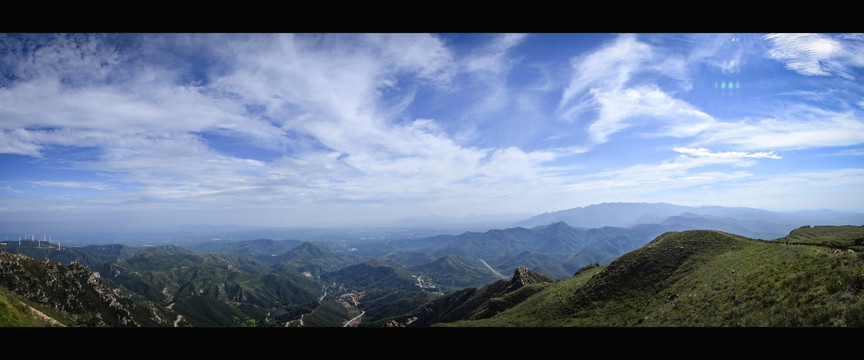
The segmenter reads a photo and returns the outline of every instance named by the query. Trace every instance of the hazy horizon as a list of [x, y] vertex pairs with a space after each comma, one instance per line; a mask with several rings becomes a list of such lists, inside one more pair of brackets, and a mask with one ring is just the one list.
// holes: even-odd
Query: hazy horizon
[[860, 34], [175, 34], [118, 34], [0, 34], [0, 181], [0, 217], [4, 222], [97, 220], [146, 224], [222, 224], [273, 227], [374, 224], [412, 217], [539, 214], [609, 202], [658, 202], [689, 206], [748, 207], [780, 212], [824, 209], [864, 213], [864, 88], [860, 81], [864, 67], [864, 37]]

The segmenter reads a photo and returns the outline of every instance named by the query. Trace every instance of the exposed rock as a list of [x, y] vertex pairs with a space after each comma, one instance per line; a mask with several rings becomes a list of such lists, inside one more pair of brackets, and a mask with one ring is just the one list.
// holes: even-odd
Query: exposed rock
[[394, 320], [390, 320], [386, 322], [385, 327], [406, 327], [405, 325], [398, 322]]
[[508, 293], [523, 287], [526, 285], [538, 283], [546, 283], [555, 281], [547, 276], [534, 272], [523, 266], [518, 266], [514, 272], [514, 274], [508, 283], [504, 290], [504, 293]]
[[[51, 260], [38, 261], [23, 255], [10, 253], [0, 248], [0, 284], [19, 296], [48, 308], [52, 308], [74, 321], [70, 326], [142, 326], [133, 316], [131, 310], [137, 305], [127, 296], [123, 296], [120, 290], [112, 288], [104, 283], [98, 273], [74, 261], [67, 266]], [[156, 323], [171, 323], [166, 319], [159, 319]]]

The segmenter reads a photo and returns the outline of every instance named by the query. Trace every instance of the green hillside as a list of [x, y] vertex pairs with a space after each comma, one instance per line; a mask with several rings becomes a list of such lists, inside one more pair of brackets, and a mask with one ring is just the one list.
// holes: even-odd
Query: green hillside
[[[550, 284], [536, 294], [508, 310], [488, 319], [452, 321], [438, 326], [551, 327], [572, 326], [581, 327], [864, 327], [864, 254], [832, 247], [837, 236], [811, 237], [807, 245], [786, 245], [782, 242], [768, 242], [715, 231], [684, 231], [663, 234], [644, 247], [626, 254], [608, 265], [588, 268], [569, 279]], [[842, 228], [820, 227], [824, 234], [849, 230]]]

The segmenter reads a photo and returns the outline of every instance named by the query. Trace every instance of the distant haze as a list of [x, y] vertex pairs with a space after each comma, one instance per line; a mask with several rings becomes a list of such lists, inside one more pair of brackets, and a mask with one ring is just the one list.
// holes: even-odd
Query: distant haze
[[458, 34], [385, 34], [0, 34], [0, 215], [0, 222], [9, 229], [46, 222], [93, 230], [142, 231], [195, 224], [277, 227], [375, 226], [424, 222], [494, 226], [537, 215], [602, 203], [669, 203], [684, 206], [748, 207], [779, 212], [826, 209], [864, 213], [864, 70], [864, 34]]
[[603, 203], [530, 216], [526, 214], [510, 214], [491, 216], [446, 217], [438, 216], [403, 218], [396, 221], [298, 226], [255, 226], [227, 224], [138, 222], [122, 219], [63, 221], [54, 220], [32, 221], [0, 221], [0, 240], [14, 241], [20, 238], [47, 239], [65, 242], [67, 247], [101, 243], [124, 243], [132, 245], [182, 244], [216, 241], [231, 241], [257, 239], [287, 239], [307, 241], [366, 241], [420, 238], [445, 234], [457, 235], [467, 232], [485, 232], [492, 229], [533, 228], [561, 222], [573, 227], [589, 229], [608, 227], [631, 228], [648, 225], [663, 231], [676, 231], [700, 229], [718, 230], [753, 238], [769, 240], [785, 236], [791, 231], [802, 226], [825, 225], [864, 225], [864, 213], [840, 212], [826, 209], [809, 211], [777, 212], [754, 208], [710, 206], [693, 207], [663, 203]]

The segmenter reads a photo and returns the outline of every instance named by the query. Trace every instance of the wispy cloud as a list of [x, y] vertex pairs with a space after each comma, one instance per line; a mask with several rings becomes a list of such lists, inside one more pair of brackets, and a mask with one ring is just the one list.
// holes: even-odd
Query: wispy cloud
[[837, 76], [851, 80], [856, 78], [849, 67], [864, 67], [864, 37], [857, 35], [834, 36], [822, 34], [771, 34], [763, 36], [773, 46], [767, 51], [770, 57], [785, 64], [786, 68], [805, 75], [814, 76]]
[[584, 56], [575, 58], [571, 61], [574, 73], [569, 85], [565, 88], [559, 103], [559, 109], [562, 109], [577, 97], [592, 89], [620, 90], [630, 79], [634, 72], [639, 70], [644, 63], [652, 58], [651, 46], [638, 41], [635, 35], [629, 34], [620, 36], [615, 41], [601, 49]]
[[796, 105], [779, 112], [776, 117], [756, 120], [745, 120], [734, 122], [717, 122], [701, 134], [699, 143], [708, 144], [730, 144], [738, 146], [746, 150], [761, 149], [804, 149], [811, 148], [855, 145], [864, 143], [864, 123], [854, 112], [837, 112], [804, 105]]
[[657, 58], [657, 51], [647, 44], [639, 41], [635, 35], [622, 35], [606, 46], [587, 55], [572, 60], [574, 73], [570, 83], [564, 90], [557, 110], [565, 120], [586, 124], [591, 146], [609, 142], [611, 135], [638, 125], [650, 124], [650, 128], [642, 130], [646, 136], [690, 137], [706, 129], [715, 121], [710, 115], [689, 103], [670, 95], [649, 78], [639, 81], [633, 79], [638, 75], [649, 73], [659, 76], [675, 78], [689, 83], [683, 57], [665, 56]]
[[714, 122], [712, 117], [689, 104], [681, 100], [673, 98], [656, 87], [647, 87], [629, 88], [622, 91], [595, 92], [595, 98], [600, 107], [597, 119], [587, 128], [594, 143], [604, 143], [608, 141], [611, 134], [621, 131], [631, 126], [649, 121], [660, 130], [648, 130], [645, 135], [661, 135], [679, 137], [686, 137], [693, 136], [709, 128]]
[[86, 188], [100, 190], [104, 190], [112, 188], [110, 185], [98, 182], [85, 182], [63, 181], [30, 181], [30, 184], [41, 187], [51, 187], [74, 188]]
[[9, 154], [15, 154], [36, 157], [41, 157], [40, 145], [33, 142], [29, 132], [27, 130], [18, 128], [19, 129], [3, 129], [3, 131], [0, 135], [0, 153]]
[[699, 157], [724, 158], [759, 158], [782, 159], [780, 155], [775, 154], [773, 151], [769, 152], [759, 152], [753, 153], [728, 151], [726, 152], [713, 152], [706, 148], [689, 148], [677, 147], [672, 149], [680, 153], [692, 156]]

